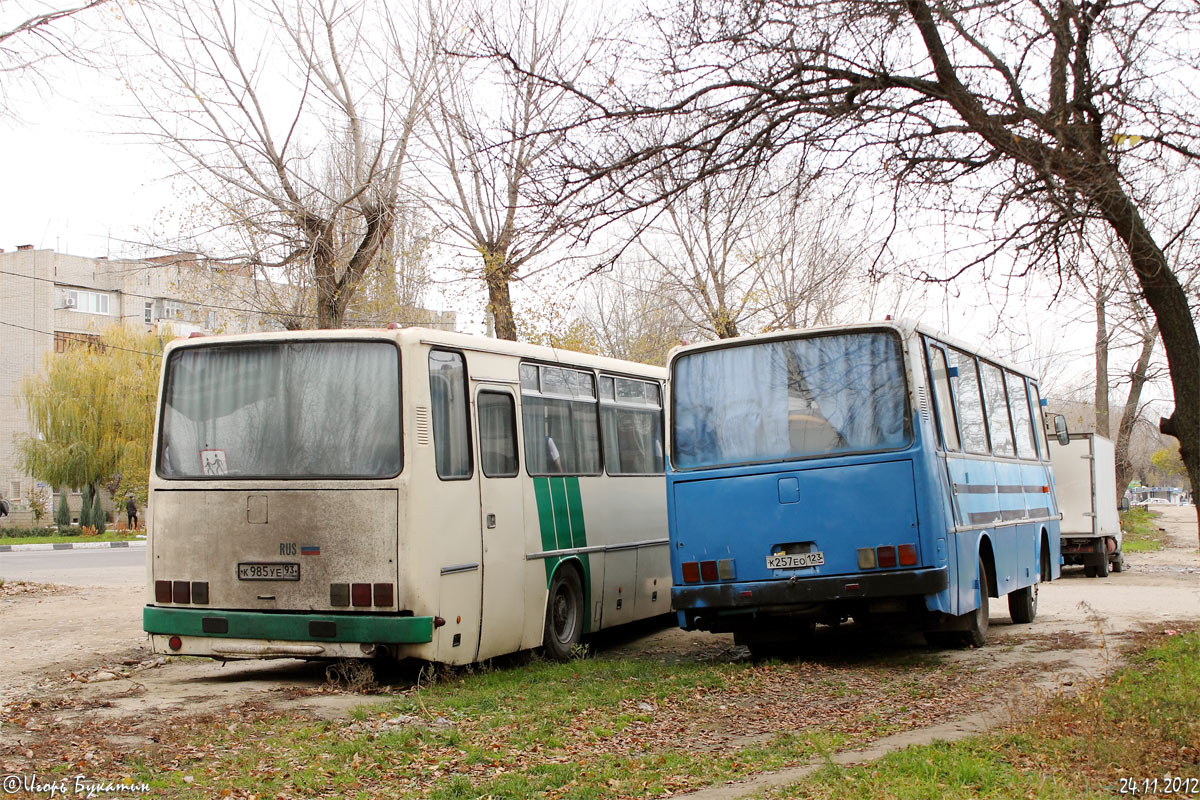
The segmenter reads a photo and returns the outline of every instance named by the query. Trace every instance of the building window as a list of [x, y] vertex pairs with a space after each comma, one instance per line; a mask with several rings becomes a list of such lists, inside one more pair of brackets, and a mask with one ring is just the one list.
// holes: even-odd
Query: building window
[[74, 347], [83, 346], [95, 347], [103, 349], [100, 343], [100, 338], [98, 335], [60, 331], [54, 331], [54, 351], [57, 353], [63, 353]]
[[65, 292], [65, 304], [68, 309], [79, 312], [106, 315], [110, 314], [110, 296], [105, 293], [72, 289]]
[[184, 309], [183, 302], [172, 300], [163, 300], [163, 317], [170, 319], [182, 319]]
[[150, 325], [153, 321], [153, 316], [154, 302], [144, 302], [144, 322]]

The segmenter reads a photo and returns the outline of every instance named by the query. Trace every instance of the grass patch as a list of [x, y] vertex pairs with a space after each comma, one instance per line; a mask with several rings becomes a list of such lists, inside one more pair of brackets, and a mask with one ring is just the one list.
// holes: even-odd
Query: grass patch
[[1129, 657], [1132, 662], [1103, 681], [1092, 684], [1073, 697], [1058, 697], [1045, 701], [1032, 716], [1004, 731], [951, 744], [942, 742], [904, 749], [870, 765], [848, 768], [829, 765], [804, 782], [770, 793], [769, 797], [819, 799], [856, 796], [900, 800], [912, 798], [1076, 798], [1109, 797], [1120, 794], [1124, 781], [1172, 777], [1200, 778], [1200, 692], [1200, 634], [1171, 632], [1158, 634], [1154, 643]]
[[[46, 529], [14, 529], [10, 532], [0, 529], [0, 545], [76, 543], [124, 541], [132, 541], [139, 540], [138, 532], [110, 530], [101, 535], [83, 535], [77, 527], [61, 533], [51, 527]], [[143, 530], [140, 538], [145, 539]]]
[[1162, 515], [1145, 507], [1135, 507], [1120, 513], [1121, 525], [1123, 536], [1122, 549], [1126, 552], [1142, 552], [1162, 550], [1169, 542], [1166, 532], [1157, 527], [1157, 519]]
[[[346, 719], [320, 722], [246, 711], [177, 725], [152, 753], [117, 757], [114, 770], [152, 784], [161, 796], [256, 796], [452, 798], [616, 798], [664, 796], [775, 770], [967, 710], [984, 695], [1014, 681], [1014, 671], [1001, 668], [985, 670], [878, 648], [869, 653], [832, 652], [819, 658], [791, 663], [681, 661], [675, 656], [627, 658], [603, 656], [556, 664], [538, 659], [516, 667], [441, 670], [379, 706], [361, 709]], [[46, 750], [37, 760], [50, 764], [66, 755]]]

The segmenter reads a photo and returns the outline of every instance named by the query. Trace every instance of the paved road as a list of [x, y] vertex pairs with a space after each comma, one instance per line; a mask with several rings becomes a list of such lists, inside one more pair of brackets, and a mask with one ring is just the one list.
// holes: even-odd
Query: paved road
[[145, 584], [145, 547], [45, 551], [24, 551], [0, 553], [0, 578], [41, 583], [52, 583], [70, 586], [127, 586], [133, 584]]

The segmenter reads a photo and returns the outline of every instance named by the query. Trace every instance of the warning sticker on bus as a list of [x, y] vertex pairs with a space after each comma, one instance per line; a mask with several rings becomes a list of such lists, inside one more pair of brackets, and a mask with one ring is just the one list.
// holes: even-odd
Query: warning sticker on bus
[[780, 553], [771, 555], [766, 557], [766, 565], [768, 569], [777, 570], [784, 570], [808, 568], [824, 565], [825, 559], [822, 551], [788, 554]]
[[300, 564], [287, 562], [273, 563], [243, 562], [238, 564], [238, 579], [246, 581], [298, 581], [300, 577]]

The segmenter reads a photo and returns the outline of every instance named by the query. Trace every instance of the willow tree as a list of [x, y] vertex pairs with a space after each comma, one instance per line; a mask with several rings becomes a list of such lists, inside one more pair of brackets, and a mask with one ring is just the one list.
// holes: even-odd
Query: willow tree
[[97, 343], [80, 342], [61, 354], [48, 353], [42, 371], [25, 379], [20, 390], [34, 432], [18, 442], [19, 467], [38, 480], [57, 487], [89, 488], [94, 492], [103, 487], [115, 496], [133, 492], [144, 502], [148, 479], [154, 414], [162, 351], [171, 334], [146, 334], [124, 326], [116, 326], [102, 333]]

